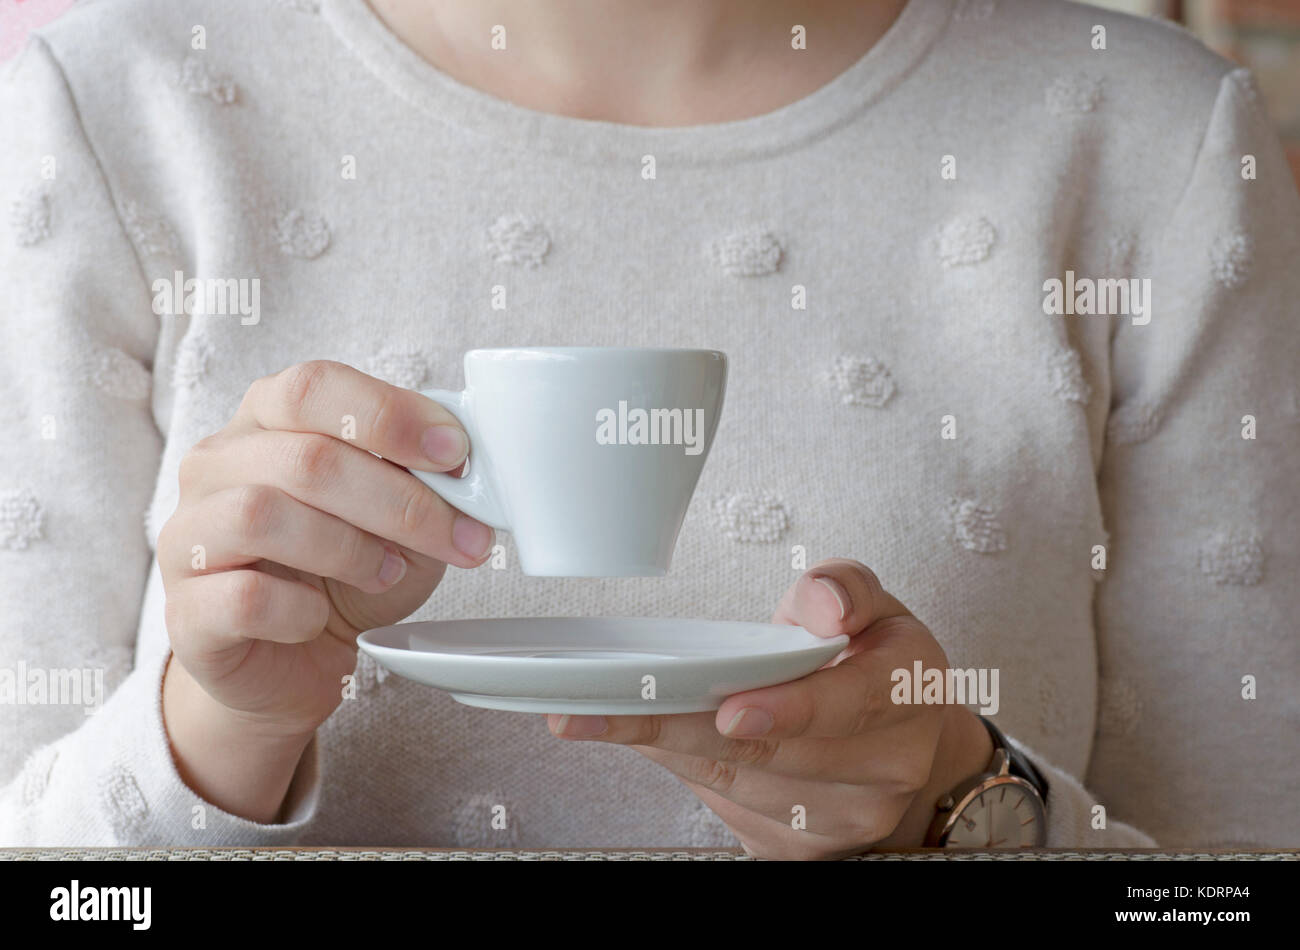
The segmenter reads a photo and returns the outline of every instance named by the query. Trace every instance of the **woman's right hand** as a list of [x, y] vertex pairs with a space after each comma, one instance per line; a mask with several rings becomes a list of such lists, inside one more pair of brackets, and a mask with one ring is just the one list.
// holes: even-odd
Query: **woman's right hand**
[[457, 470], [466, 458], [469, 440], [448, 410], [412, 391], [389, 385], [341, 363], [318, 361], [300, 364], [253, 382], [229, 425], [196, 444], [179, 466], [179, 506], [159, 534], [157, 556], [166, 594], [166, 624], [174, 653], [164, 682], [164, 716], [177, 764], [193, 789], [227, 810], [266, 822], [273, 818], [303, 747], [341, 701], [344, 677], [356, 668], [356, 637], [366, 629], [398, 622], [427, 600], [449, 564], [468, 569], [484, 562], [494, 542], [491, 528], [455, 510], [401, 466], [435, 472]]

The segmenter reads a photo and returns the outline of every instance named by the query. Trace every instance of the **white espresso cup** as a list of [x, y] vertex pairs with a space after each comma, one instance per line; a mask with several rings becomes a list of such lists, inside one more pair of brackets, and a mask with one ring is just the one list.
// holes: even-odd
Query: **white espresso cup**
[[524, 574], [535, 576], [603, 577], [664, 575], [668, 570], [677, 537], [713, 439], [722, 407], [726, 381], [726, 355], [712, 350], [577, 347], [547, 348], [472, 349], [464, 357], [465, 391], [426, 390], [421, 393], [452, 411], [468, 433], [471, 452], [464, 477], [417, 471], [412, 473], [458, 510], [513, 536]]

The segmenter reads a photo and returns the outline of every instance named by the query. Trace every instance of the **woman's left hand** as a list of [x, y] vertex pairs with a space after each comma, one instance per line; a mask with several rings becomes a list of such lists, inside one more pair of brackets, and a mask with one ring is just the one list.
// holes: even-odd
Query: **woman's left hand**
[[550, 730], [561, 738], [603, 741], [631, 746], [672, 772], [721, 818], [751, 855], [775, 859], [830, 859], [870, 850], [921, 847], [938, 799], [966, 778], [985, 770], [993, 755], [992, 742], [978, 718], [963, 705], [897, 704], [891, 700], [892, 673], [921, 661], [923, 668], [947, 669], [947, 655], [925, 626], [884, 589], [872, 571], [856, 561], [832, 558], [811, 568], [785, 593], [772, 621], [799, 625], [821, 637], [849, 634], [852, 641], [827, 666], [799, 680], [729, 696], [716, 713], [619, 717], [548, 715]]

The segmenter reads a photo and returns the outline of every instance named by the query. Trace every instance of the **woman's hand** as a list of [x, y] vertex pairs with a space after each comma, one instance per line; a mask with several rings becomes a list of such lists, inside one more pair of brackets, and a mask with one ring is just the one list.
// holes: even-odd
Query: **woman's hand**
[[[849, 633], [853, 639], [827, 666], [797, 681], [733, 695], [714, 713], [608, 717], [549, 715], [550, 730], [567, 739], [592, 739], [628, 745], [670, 770], [725, 822], [751, 855], [779, 859], [837, 858], [876, 848], [921, 847], [938, 799], [964, 779], [985, 770], [994, 753], [988, 733], [975, 715], [961, 705], [904, 705], [891, 702], [892, 672], [920, 661], [924, 668], [947, 669], [947, 656], [927, 628], [881, 586], [873, 572], [858, 562], [836, 558], [816, 565], [785, 592], [772, 621], [800, 625], [823, 638]], [[795, 829], [796, 806], [803, 806], [806, 827]]]
[[267, 821], [274, 817], [299, 757], [317, 728], [341, 702], [344, 676], [356, 668], [356, 636], [367, 629], [401, 621], [428, 598], [450, 564], [469, 569], [484, 562], [494, 539], [490, 528], [453, 509], [400, 465], [431, 471], [456, 470], [469, 450], [465, 432], [447, 410], [414, 392], [394, 387], [340, 363], [320, 361], [297, 365], [253, 383], [228, 426], [197, 444], [179, 465], [179, 505], [159, 535], [157, 555], [166, 593], [166, 623], [174, 654], [164, 682], [164, 715], [177, 764], [193, 789], [229, 811]]

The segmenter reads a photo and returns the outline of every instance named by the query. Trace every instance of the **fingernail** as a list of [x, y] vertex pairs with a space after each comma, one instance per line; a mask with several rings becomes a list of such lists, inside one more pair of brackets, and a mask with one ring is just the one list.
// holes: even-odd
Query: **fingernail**
[[466, 458], [468, 451], [468, 440], [463, 431], [457, 427], [449, 425], [437, 425], [426, 429], [421, 438], [421, 447], [427, 457], [437, 464], [448, 467], [454, 467]]
[[745, 707], [736, 714], [723, 732], [724, 735], [743, 738], [755, 738], [767, 734], [773, 726], [774, 722], [773, 716], [766, 710], [756, 707]]
[[602, 716], [576, 715], [563, 715], [557, 724], [557, 734], [569, 738], [593, 738], [601, 735], [606, 731], [608, 726], [606, 718]]
[[468, 557], [477, 560], [486, 554], [492, 541], [493, 532], [490, 527], [464, 515], [459, 515], [454, 522], [452, 534], [453, 543], [457, 550]]
[[387, 549], [378, 576], [379, 581], [386, 586], [390, 587], [398, 583], [405, 575], [407, 568], [407, 563], [400, 553], [391, 549]]
[[847, 591], [839, 582], [830, 577], [824, 576], [817, 576], [812, 579], [822, 584], [834, 595], [840, 607], [840, 620], [844, 620], [849, 614], [852, 607], [851, 600]]

